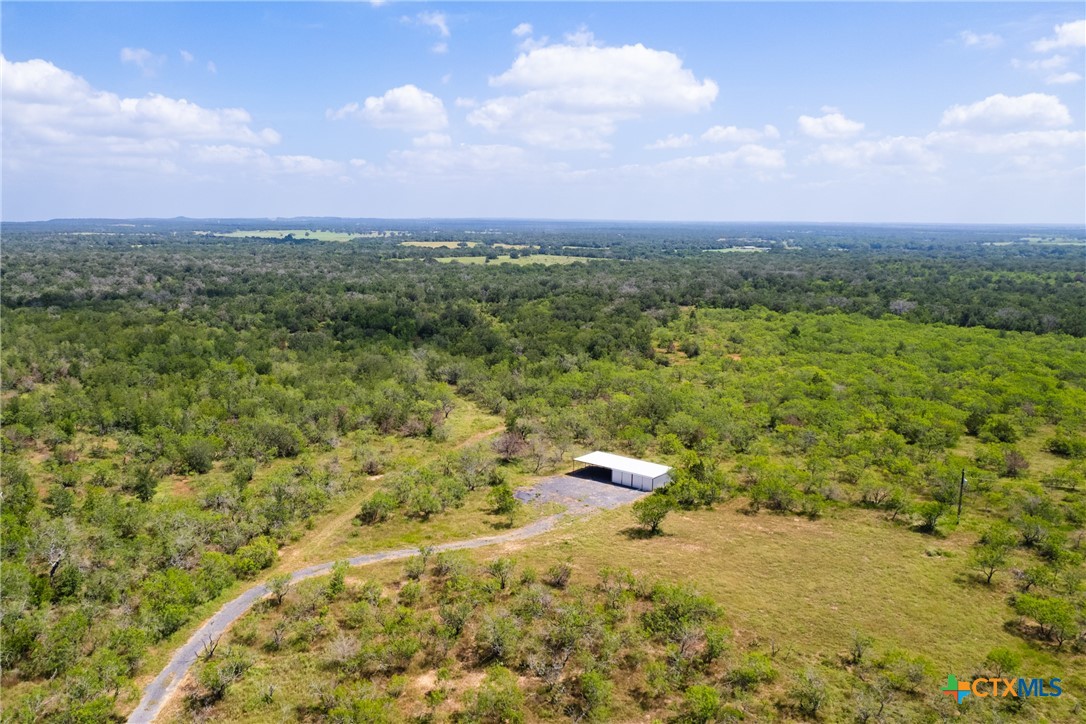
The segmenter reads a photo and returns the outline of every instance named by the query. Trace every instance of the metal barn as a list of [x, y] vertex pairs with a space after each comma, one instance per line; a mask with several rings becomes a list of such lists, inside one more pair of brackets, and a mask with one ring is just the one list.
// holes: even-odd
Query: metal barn
[[595, 451], [576, 458], [575, 461], [585, 465], [611, 470], [611, 483], [645, 491], [651, 491], [670, 483], [670, 467], [656, 463], [626, 457], [600, 451]]

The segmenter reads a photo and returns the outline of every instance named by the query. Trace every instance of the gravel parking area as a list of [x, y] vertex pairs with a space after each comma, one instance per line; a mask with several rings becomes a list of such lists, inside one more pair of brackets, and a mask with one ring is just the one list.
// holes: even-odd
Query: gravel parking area
[[523, 502], [554, 502], [566, 506], [570, 513], [585, 513], [600, 509], [610, 509], [636, 501], [648, 493], [588, 478], [565, 475], [543, 479], [530, 488], [523, 488], [516, 491], [515, 496]]

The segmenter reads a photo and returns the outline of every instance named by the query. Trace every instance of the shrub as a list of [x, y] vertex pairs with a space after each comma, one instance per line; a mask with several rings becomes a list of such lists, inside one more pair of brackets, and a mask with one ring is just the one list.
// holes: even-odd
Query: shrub
[[797, 709], [806, 717], [815, 718], [828, 697], [829, 689], [824, 679], [813, 668], [807, 668], [796, 680], [789, 692], [789, 696], [795, 701]]
[[408, 607], [413, 607], [421, 600], [423, 592], [422, 586], [418, 581], [410, 580], [402, 586], [398, 595], [398, 600], [401, 605]]
[[688, 688], [684, 694], [683, 701], [681, 721], [693, 724], [706, 724], [717, 721], [722, 705], [720, 694], [714, 687], [703, 685], [695, 685]]
[[221, 700], [228, 690], [252, 665], [252, 660], [243, 650], [230, 647], [221, 656], [212, 658], [202, 666], [197, 675], [197, 679], [205, 692], [204, 697], [206, 703], [213, 703]]
[[357, 519], [364, 524], [371, 525], [386, 521], [397, 507], [397, 500], [389, 493], [382, 491], [376, 491], [363, 505]]
[[188, 472], [202, 474], [209, 472], [212, 467], [215, 451], [214, 445], [208, 440], [200, 437], [186, 436], [180, 443], [178, 447], [178, 467], [180, 472], [184, 473]]
[[568, 585], [572, 572], [572, 568], [570, 564], [566, 562], [559, 562], [549, 568], [544, 578], [544, 582], [549, 586], [560, 589], [564, 589]]
[[1021, 658], [1016, 652], [1004, 647], [997, 647], [988, 653], [985, 662], [991, 669], [991, 673], [998, 677], [1015, 672], [1021, 664]]
[[524, 696], [517, 684], [516, 676], [503, 666], [495, 666], [488, 670], [479, 689], [469, 693], [466, 699], [466, 706], [462, 717], [464, 722], [471, 724], [520, 724], [525, 720], [524, 707]]
[[1045, 449], [1054, 454], [1066, 457], [1079, 459], [1086, 458], [1086, 436], [1078, 435], [1065, 431], [1058, 431], [1056, 435], [1048, 439], [1045, 443]]
[[741, 689], [749, 689], [761, 683], [772, 681], [777, 678], [777, 672], [768, 656], [764, 654], [755, 652], [747, 655], [743, 660], [741, 664], [732, 669], [729, 675], [731, 683]]
[[577, 684], [579, 703], [583, 718], [591, 721], [606, 721], [608, 716], [612, 693], [614, 688], [613, 683], [598, 671], [589, 671], [581, 674], [578, 679]]
[[238, 549], [234, 556], [234, 569], [237, 576], [241, 578], [250, 578], [260, 571], [271, 566], [277, 558], [277, 546], [272, 540], [265, 536], [258, 536], [248, 544]]

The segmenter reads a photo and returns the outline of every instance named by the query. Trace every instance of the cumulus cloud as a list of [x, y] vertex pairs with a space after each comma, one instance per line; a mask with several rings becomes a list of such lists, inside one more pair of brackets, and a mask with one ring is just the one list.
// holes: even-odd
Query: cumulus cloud
[[332, 120], [356, 118], [378, 128], [393, 129], [408, 131], [435, 131], [445, 128], [448, 124], [447, 114], [440, 98], [411, 84], [391, 89], [379, 97], [370, 96], [361, 105], [355, 102], [350, 103], [336, 110], [328, 110], [325, 115]]
[[120, 59], [122, 63], [130, 64], [140, 68], [144, 75], [153, 76], [161, 65], [165, 62], [165, 57], [155, 54], [144, 48], [134, 48], [126, 47], [121, 49], [120, 54]]
[[209, 60], [206, 65], [207, 70], [212, 74], [217, 74], [217, 67], [214, 62]]
[[960, 32], [958, 36], [961, 43], [967, 47], [986, 49], [991, 49], [999, 46], [1003, 43], [1003, 38], [996, 34], [989, 33], [979, 34], [969, 30], [965, 30]]
[[533, 27], [530, 23], [522, 22], [515, 27], [512, 31], [512, 34], [517, 37], [522, 37], [531, 36], [533, 32]]
[[182, 58], [185, 63], [190, 63], [194, 61], [195, 57], [192, 53], [186, 50], [182, 49], [179, 52]]
[[9, 168], [31, 163], [38, 167], [55, 166], [64, 175], [77, 166], [94, 169], [108, 168], [126, 172], [161, 175], [199, 172], [209, 164], [235, 167], [245, 174], [334, 174], [343, 164], [304, 155], [273, 155], [265, 149], [280, 142], [280, 134], [269, 128], [254, 128], [250, 114], [242, 108], [206, 108], [188, 100], [153, 94], [132, 99], [92, 87], [86, 80], [45, 60], [9, 61], [0, 54], [0, 93], [2, 97], [4, 159]]
[[441, 41], [443, 42], [438, 42], [431, 46], [431, 52], [438, 54], [445, 54], [448, 50], [448, 43]]
[[646, 150], [661, 150], [683, 148], [691, 147], [695, 144], [695, 139], [689, 134], [676, 135], [672, 134], [665, 137], [645, 146]]
[[75, 146], [95, 142], [151, 141], [158, 140], [173, 142], [209, 141], [238, 143], [258, 146], [278, 143], [281, 137], [272, 129], [254, 130], [249, 112], [239, 108], [208, 109], [186, 100], [151, 94], [141, 98], [124, 98], [112, 93], [95, 89], [84, 79], [41, 59], [13, 63], [0, 55], [5, 133], [5, 141], [20, 139], [38, 144]]
[[940, 125], [944, 127], [959, 127], [983, 129], [1044, 128], [1054, 128], [1070, 125], [1071, 119], [1069, 111], [1056, 96], [1039, 93], [1031, 93], [1020, 96], [994, 95], [968, 105], [955, 105], [944, 111]]
[[860, 133], [866, 127], [863, 123], [849, 119], [836, 109], [831, 107], [822, 107], [823, 116], [815, 117], [803, 115], [798, 118], [798, 125], [801, 133], [810, 137], [822, 140], [843, 139], [852, 137]]
[[1054, 27], [1052, 36], [1035, 41], [1032, 45], [1033, 51], [1044, 53], [1060, 48], [1086, 47], [1086, 19], [1061, 24]]
[[734, 126], [726, 126], [718, 125], [710, 128], [702, 134], [701, 140], [713, 143], [751, 143], [765, 139], [774, 140], [780, 137], [779, 131], [775, 126], [769, 125], [764, 126], [763, 129], [741, 128]]
[[641, 44], [610, 47], [599, 45], [586, 29], [567, 36], [567, 42], [532, 48], [520, 54], [509, 69], [489, 81], [492, 87], [511, 90], [515, 93], [487, 100], [467, 117], [469, 122], [492, 132], [512, 134], [531, 144], [566, 149], [608, 149], [607, 137], [614, 133], [617, 123], [655, 112], [691, 113], [706, 109], [718, 95], [717, 84], [709, 79], [699, 81], [676, 54], [645, 47]]
[[942, 165], [940, 157], [929, 148], [926, 139], [912, 136], [895, 136], [870, 141], [866, 140], [848, 144], [821, 145], [807, 160], [854, 169], [874, 166], [893, 167], [916, 167], [928, 171], [938, 170]]

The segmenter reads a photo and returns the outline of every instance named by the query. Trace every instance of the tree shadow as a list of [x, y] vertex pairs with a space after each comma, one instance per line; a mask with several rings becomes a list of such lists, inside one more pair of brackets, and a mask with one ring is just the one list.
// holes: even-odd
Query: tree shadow
[[620, 533], [628, 539], [633, 540], [645, 540], [658, 537], [664, 537], [667, 535], [662, 531], [653, 532], [645, 528], [638, 526], [631, 526], [621, 530]]

